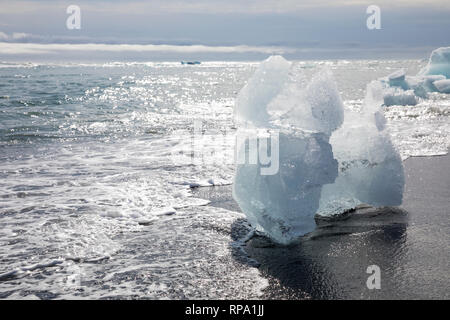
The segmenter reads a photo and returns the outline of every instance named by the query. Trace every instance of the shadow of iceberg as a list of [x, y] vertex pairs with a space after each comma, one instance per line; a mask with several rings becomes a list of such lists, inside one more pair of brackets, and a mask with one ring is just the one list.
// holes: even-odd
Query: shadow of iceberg
[[[256, 234], [245, 243], [244, 250], [248, 255], [248, 259], [243, 259], [241, 252], [235, 251], [235, 257], [238, 262], [258, 261], [260, 272], [269, 279], [270, 286], [265, 291], [265, 298], [286, 299], [370, 299], [401, 298], [400, 293], [397, 289], [395, 277], [397, 267], [401, 266], [402, 256], [408, 220], [406, 212], [400, 209], [387, 207], [378, 209], [367, 207], [363, 207], [336, 219], [317, 219], [317, 228], [312, 232], [300, 238], [297, 243], [286, 246], [279, 245], [262, 235]], [[367, 268], [372, 265], [380, 266], [382, 290], [369, 290], [365, 282], [371, 274], [366, 273]], [[240, 231], [246, 222], [237, 220], [232, 228], [232, 233]]]

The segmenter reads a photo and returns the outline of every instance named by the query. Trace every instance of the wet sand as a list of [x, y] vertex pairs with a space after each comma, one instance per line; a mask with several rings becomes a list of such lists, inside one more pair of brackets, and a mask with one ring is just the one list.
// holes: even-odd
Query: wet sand
[[[270, 281], [263, 298], [270, 299], [450, 299], [450, 278], [448, 272], [450, 264], [450, 209], [450, 155], [432, 157], [416, 157], [407, 159], [404, 163], [406, 181], [403, 205], [398, 208], [377, 208], [363, 207], [334, 220], [317, 219], [317, 230], [303, 237], [298, 244], [280, 247], [261, 235], [255, 235], [245, 244], [245, 250], [250, 257], [258, 262], [260, 271]], [[231, 186], [224, 187], [200, 188], [194, 191], [197, 196], [211, 200], [211, 205], [237, 211], [241, 211], [231, 196]], [[365, 283], [370, 275], [366, 271], [371, 264], [381, 267], [380, 289], [369, 289]], [[246, 221], [237, 220], [231, 229], [240, 232]], [[236, 255], [238, 261], [242, 260]]]

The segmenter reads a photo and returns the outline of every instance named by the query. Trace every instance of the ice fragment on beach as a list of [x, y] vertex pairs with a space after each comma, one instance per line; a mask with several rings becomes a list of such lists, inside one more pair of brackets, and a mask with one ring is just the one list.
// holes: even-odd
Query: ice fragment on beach
[[[368, 91], [362, 113], [346, 113], [344, 125], [344, 110], [340, 96], [330, 71], [324, 69], [315, 74], [310, 81], [304, 81], [282, 57], [271, 57], [263, 63], [239, 94], [235, 107], [235, 113], [239, 127], [237, 135], [244, 135], [248, 139], [237, 139], [237, 159], [252, 159], [250, 147], [257, 146], [259, 154], [276, 154], [274, 148], [278, 148], [278, 171], [268, 175], [261, 174], [263, 167], [258, 161], [237, 162], [233, 188], [233, 196], [252, 225], [279, 243], [290, 243], [300, 236], [315, 229], [314, 215], [318, 213], [326, 215], [341, 213], [363, 202], [374, 205], [396, 205], [401, 203], [403, 187], [403, 169], [401, 159], [391, 142], [385, 127], [386, 122], [381, 107], [383, 96], [381, 85], [371, 84]], [[279, 133], [269, 144], [260, 142], [275, 133]], [[278, 79], [276, 84], [267, 79], [267, 70]], [[267, 82], [271, 90], [269, 95], [265, 90]]]
[[[315, 228], [314, 216], [318, 209], [322, 185], [333, 182], [337, 176], [338, 163], [333, 157], [332, 148], [328, 141], [331, 134], [343, 122], [343, 106], [336, 86], [332, 77], [331, 72], [324, 70], [313, 77], [309, 84], [303, 87], [300, 80], [291, 72], [289, 63], [281, 57], [271, 57], [263, 63], [240, 93], [237, 99], [235, 113], [240, 121], [244, 119], [237, 134], [249, 137], [237, 142], [237, 158], [250, 159], [250, 145], [259, 145], [258, 154], [274, 154], [273, 146], [279, 146], [278, 169], [274, 174], [265, 175], [261, 173], [262, 165], [258, 162], [237, 163], [233, 187], [233, 196], [253, 226], [266, 233], [276, 241], [282, 243], [288, 243], [297, 237], [311, 231]], [[274, 129], [278, 133], [270, 145], [261, 142], [269, 136], [274, 136]], [[268, 71], [277, 78], [276, 85], [266, 78]], [[265, 84], [270, 83], [271, 94], [267, 94]]]

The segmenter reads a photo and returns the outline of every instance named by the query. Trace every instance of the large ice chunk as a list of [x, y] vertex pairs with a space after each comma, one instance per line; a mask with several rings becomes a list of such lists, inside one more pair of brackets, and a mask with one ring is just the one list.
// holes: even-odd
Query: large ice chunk
[[431, 55], [427, 66], [422, 70], [421, 70], [420, 74], [425, 75], [442, 75], [446, 77], [446, 78], [450, 78], [450, 47], [442, 47], [433, 51]]
[[[286, 244], [315, 229], [314, 214], [330, 215], [342, 213], [362, 203], [378, 206], [401, 204], [404, 181], [402, 160], [390, 140], [381, 106], [383, 102], [383, 92], [380, 82], [372, 83], [368, 88], [364, 106], [361, 113], [346, 112], [344, 122], [344, 108], [331, 72], [322, 69], [307, 82], [281, 57], [272, 57], [264, 62], [240, 93], [235, 104], [238, 127], [236, 149], [236, 169], [233, 187], [233, 196], [254, 227], [267, 234], [277, 242]], [[273, 161], [277, 161], [276, 170], [264, 175], [266, 167], [269, 153]], [[268, 71], [278, 79], [276, 83], [267, 78]], [[265, 89], [270, 88], [270, 95]]]
[[[362, 113], [347, 113], [344, 125], [344, 108], [331, 72], [325, 69], [318, 72], [308, 81], [294, 71], [291, 65], [281, 57], [271, 57], [263, 63], [239, 94], [235, 107], [236, 119], [239, 127], [237, 140], [236, 169], [233, 187], [233, 196], [254, 227], [264, 232], [279, 243], [288, 243], [315, 228], [314, 215], [318, 213], [325, 215], [339, 214], [361, 203], [367, 203], [376, 206], [401, 204], [403, 189], [403, 169], [400, 157], [392, 144], [385, 128], [386, 122], [380, 107], [383, 101], [383, 91], [380, 84], [369, 86]], [[276, 170], [268, 174], [263, 174], [267, 163], [262, 162], [269, 154], [277, 161]], [[276, 78], [276, 83], [266, 77], [269, 73]]]

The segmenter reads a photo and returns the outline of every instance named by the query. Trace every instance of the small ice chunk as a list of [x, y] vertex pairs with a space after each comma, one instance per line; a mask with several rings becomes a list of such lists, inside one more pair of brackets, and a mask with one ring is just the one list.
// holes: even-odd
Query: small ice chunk
[[384, 103], [386, 106], [399, 105], [416, 105], [418, 102], [415, 94], [413, 90], [405, 90], [398, 88], [393, 87], [391, 88], [386, 88], [384, 91]]
[[450, 79], [444, 79], [442, 80], [438, 80], [433, 82], [433, 84], [437, 89], [439, 92], [444, 93], [450, 93]]
[[390, 86], [395, 87], [400, 87], [405, 90], [408, 90], [409, 88], [408, 84], [405, 80], [405, 77], [406, 73], [404, 69], [400, 69], [393, 73], [388, 76], [388, 81]]

